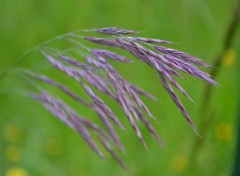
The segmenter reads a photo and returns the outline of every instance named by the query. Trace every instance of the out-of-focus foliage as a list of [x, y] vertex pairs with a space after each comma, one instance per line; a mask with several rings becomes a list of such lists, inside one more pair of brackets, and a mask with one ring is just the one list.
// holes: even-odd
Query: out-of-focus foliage
[[[235, 0], [124, 0], [120, 1], [104, 0], [60, 0], [56, 1], [0, 0], [0, 72], [2, 71], [26, 51], [39, 43], [50, 39], [60, 34], [81, 29], [97, 27], [115, 26], [146, 31], [144, 36], [169, 40], [177, 43], [174, 47], [195, 55], [207, 62], [211, 63], [222, 48], [224, 35], [234, 8]], [[157, 96], [158, 103], [143, 99], [157, 118], [156, 122], [152, 122], [165, 143], [165, 148], [160, 148], [152, 137], [142, 127], [144, 136], [148, 145], [149, 151], [146, 151], [129, 127], [127, 132], [120, 131], [122, 141], [126, 149], [126, 153], [122, 157], [134, 175], [207, 175], [228, 175], [232, 169], [234, 154], [235, 115], [239, 86], [237, 66], [240, 50], [234, 46], [225, 53], [222, 61], [223, 65], [217, 80], [221, 85], [214, 88], [209, 110], [214, 117], [210, 123], [209, 128], [202, 140], [204, 141], [197, 154], [189, 158], [194, 143], [197, 137], [178, 111], [156, 77], [155, 73], [143, 64], [138, 63], [125, 67], [123, 63], [115, 66], [126, 78]], [[24, 96], [27, 86], [23, 84], [17, 71], [11, 71], [0, 82], [0, 175], [13, 176], [54, 176], [123, 175], [127, 175], [110, 156], [108, 161], [103, 161], [94, 153], [88, 147], [78, 135], [63, 124], [44, 109], [36, 102]], [[197, 104], [201, 104], [204, 83], [189, 77], [181, 83], [187, 92], [191, 95]], [[194, 104], [180, 96], [196, 125], [200, 124], [204, 114]], [[37, 68], [43, 66], [38, 55], [31, 54], [17, 65], [27, 68]], [[85, 108], [78, 111], [86, 117], [93, 118], [93, 113], [89, 113]], [[119, 110], [118, 115], [124, 116]]]

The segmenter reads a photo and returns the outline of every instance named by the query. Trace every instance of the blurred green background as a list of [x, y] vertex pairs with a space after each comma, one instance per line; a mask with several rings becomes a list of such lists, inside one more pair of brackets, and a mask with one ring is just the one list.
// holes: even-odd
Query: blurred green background
[[[123, 0], [119, 1], [107, 0], [63, 0], [51, 1], [43, 0], [39, 1], [21, 0], [0, 0], [0, 73], [26, 51], [38, 44], [61, 34], [81, 29], [112, 26], [143, 30], [143, 36], [164, 39], [178, 43], [172, 47], [194, 54], [210, 64], [222, 50], [225, 34], [232, 17], [233, 11], [237, 0]], [[222, 66], [217, 79], [221, 86], [214, 87], [210, 105], [207, 110], [212, 117], [202, 135], [202, 143], [194, 147], [199, 138], [191, 129], [161, 85], [160, 81], [156, 81], [157, 76], [153, 71], [143, 64], [132, 65], [127, 67], [123, 64], [116, 65], [117, 69], [129, 80], [155, 95], [160, 101], [154, 102], [144, 99], [149, 108], [157, 118], [157, 121], [151, 121], [164, 141], [165, 147], [161, 148], [145, 129], [141, 127], [149, 149], [146, 151], [130, 128], [125, 132], [119, 132], [123, 143], [126, 149], [126, 154], [121, 156], [129, 168], [132, 175], [143, 176], [170, 175], [219, 176], [230, 175], [235, 161], [236, 122], [237, 104], [239, 93], [239, 71], [240, 65], [237, 60], [240, 53], [239, 28], [235, 42], [224, 56], [222, 62]], [[127, 175], [111, 157], [106, 161], [101, 160], [96, 154], [92, 152], [78, 134], [70, 129], [54, 117], [37, 103], [23, 96], [24, 87], [19, 80], [17, 74], [13, 72], [6, 75], [0, 82], [0, 175], [7, 176], [116, 176]], [[203, 98], [203, 90], [206, 84], [201, 81], [189, 77], [181, 82], [186, 91], [192, 96], [196, 103], [200, 105]], [[196, 125], [200, 125], [208, 113], [201, 112], [200, 108], [180, 96], [181, 99]], [[30, 59], [18, 64], [27, 68], [38, 66], [33, 55]], [[86, 117], [91, 116], [84, 108], [80, 113]]]

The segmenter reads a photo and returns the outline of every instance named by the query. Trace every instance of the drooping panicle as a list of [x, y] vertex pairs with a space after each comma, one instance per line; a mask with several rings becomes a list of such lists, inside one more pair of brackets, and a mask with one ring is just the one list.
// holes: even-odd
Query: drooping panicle
[[[202, 67], [210, 67], [205, 62], [187, 53], [160, 45], [163, 44], [174, 44], [165, 40], [135, 36], [140, 31], [113, 27], [92, 29], [85, 32], [93, 31], [98, 35], [108, 37], [81, 36], [76, 33], [69, 33], [63, 37], [57, 38], [64, 41], [69, 42], [74, 46], [61, 51], [55, 50], [51, 52], [48, 47], [41, 47], [41, 52], [53, 68], [60, 70], [61, 76], [67, 76], [75, 82], [79, 89], [82, 89], [84, 94], [87, 96], [87, 100], [83, 98], [81, 92], [76, 93], [70, 89], [73, 87], [68, 83], [61, 81], [57, 81], [46, 74], [30, 72], [30, 78], [38, 83], [35, 84], [38, 93], [30, 93], [31, 97], [39, 101], [44, 107], [65, 124], [79, 133], [92, 150], [96, 152], [100, 157], [104, 157], [103, 153], [99, 148], [95, 140], [98, 140], [102, 145], [112, 156], [119, 164], [123, 168], [127, 170], [126, 166], [116, 152], [115, 147], [119, 148], [123, 152], [125, 151], [120, 139], [117, 129], [126, 130], [122, 122], [122, 117], [116, 115], [115, 109], [112, 109], [108, 101], [115, 101], [117, 105], [124, 113], [131, 127], [138, 138], [145, 148], [148, 148], [138, 124], [140, 121], [160, 145], [164, 145], [150, 121], [149, 117], [156, 119], [149, 109], [142, 100], [139, 95], [156, 100], [154, 96], [125, 79], [119, 71], [113, 65], [117, 63], [120, 66], [123, 62], [128, 63], [132, 62], [136, 58], [153, 69], [158, 75], [163, 86], [176, 106], [192, 128], [197, 134], [197, 130], [186, 109], [175, 92], [178, 91], [193, 102], [192, 99], [179, 83], [175, 77], [183, 78], [183, 72], [194, 77], [201, 79], [213, 85], [217, 84], [208, 73], [202, 70]], [[43, 88], [37, 84], [40, 82], [47, 84], [54, 90], [58, 89], [66, 95], [96, 113], [97, 120], [103, 124], [99, 126], [91, 120], [81, 116], [68, 104], [62, 99], [60, 94], [58, 98], [51, 95]], [[90, 48], [83, 43], [90, 43], [86, 41], [90, 41], [105, 48]], [[105, 101], [103, 96], [108, 96], [109, 100]], [[120, 61], [113, 64], [112, 61]], [[134, 74], [136, 67], [131, 73]], [[117, 52], [122, 49], [121, 53]]]

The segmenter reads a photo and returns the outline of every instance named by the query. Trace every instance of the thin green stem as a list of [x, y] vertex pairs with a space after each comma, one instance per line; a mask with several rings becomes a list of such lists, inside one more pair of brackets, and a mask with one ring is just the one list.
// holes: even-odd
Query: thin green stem
[[236, 118], [237, 126], [237, 131], [236, 135], [237, 133], [236, 138], [237, 142], [235, 152], [236, 150], [235, 156], [234, 154], [235, 158], [235, 161], [233, 170], [232, 175], [233, 176], [239, 176], [240, 174], [240, 100], [238, 105], [237, 120]]
[[[45, 41], [41, 43], [30, 49], [23, 54], [12, 62], [11, 64], [2, 71], [2, 73], [0, 73], [0, 80], [2, 80], [4, 76], [8, 73], [9, 70], [15, 66], [30, 54], [35, 51], [39, 50], [40, 47], [41, 49], [41, 47], [49, 44], [57, 40], [62, 39], [67, 36], [75, 35], [76, 33], [83, 32], [88, 32], [88, 30], [78, 30], [76, 31], [67, 33], [59, 35], [51, 39], [52, 40]], [[81, 37], [80, 35], [79, 37]]]
[[[217, 56], [212, 64], [215, 69], [211, 70], [210, 74], [214, 80], [216, 78], [221, 69], [222, 65], [222, 59], [225, 53], [233, 44], [236, 34], [238, 26], [240, 22], [240, 0], [238, 0], [234, 11], [230, 22], [226, 32], [225, 38], [223, 43], [223, 47], [221, 51]], [[202, 97], [204, 97], [200, 106], [201, 114], [203, 114], [203, 118], [204, 117], [199, 126], [199, 133], [204, 137], [208, 130], [211, 125], [214, 118], [214, 110], [210, 105], [210, 101], [213, 90], [213, 86], [209, 84], [207, 84], [204, 89]], [[194, 143], [190, 157], [192, 159], [196, 159], [196, 156], [199, 150], [204, 143], [204, 140], [197, 138]]]

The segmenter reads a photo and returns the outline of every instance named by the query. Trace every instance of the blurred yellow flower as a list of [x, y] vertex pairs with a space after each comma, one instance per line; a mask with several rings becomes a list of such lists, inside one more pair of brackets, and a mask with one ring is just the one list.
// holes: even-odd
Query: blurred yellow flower
[[187, 167], [188, 163], [188, 159], [186, 155], [184, 154], [178, 154], [176, 155], [171, 159], [169, 164], [170, 170], [171, 170], [175, 172], [180, 172], [182, 171]]
[[19, 162], [21, 157], [21, 152], [20, 150], [17, 146], [11, 145], [7, 147], [5, 153], [7, 159], [13, 162]]
[[5, 176], [29, 176], [29, 175], [26, 171], [21, 168], [15, 167], [8, 169], [6, 172]]
[[20, 141], [22, 136], [22, 132], [17, 126], [13, 125], [7, 125], [5, 128], [4, 135], [5, 133], [5, 137], [8, 141], [13, 142], [18, 142]]
[[222, 60], [225, 65], [233, 65], [235, 63], [236, 57], [236, 53], [234, 49], [232, 48], [230, 48], [226, 50], [223, 55]]
[[230, 141], [232, 136], [232, 128], [230, 124], [223, 122], [221, 123], [220, 123], [216, 126], [215, 131], [215, 137], [220, 140], [226, 141]]

